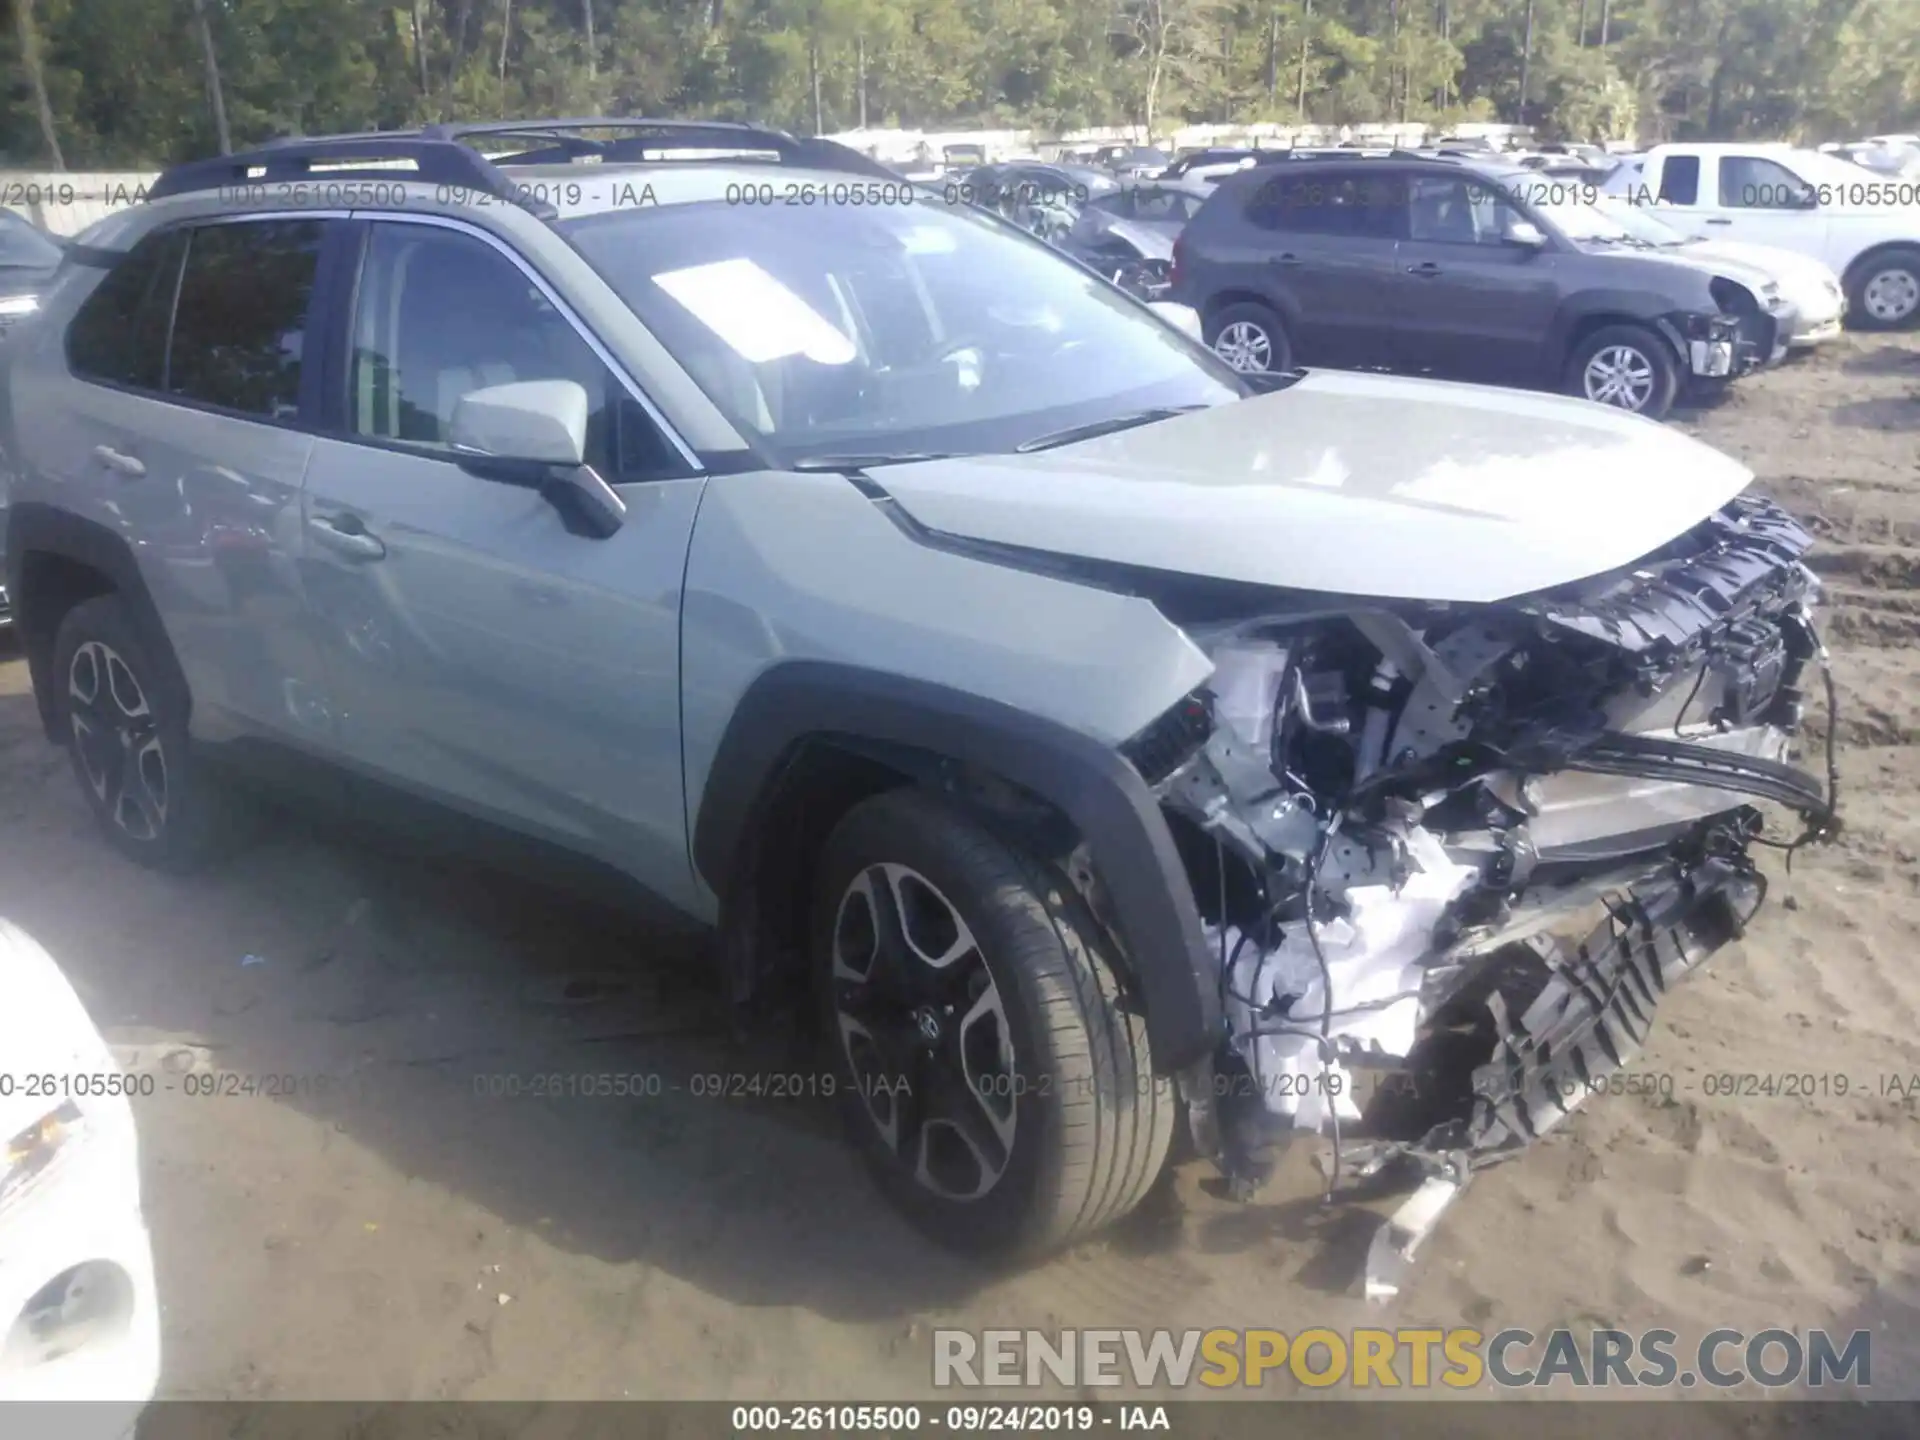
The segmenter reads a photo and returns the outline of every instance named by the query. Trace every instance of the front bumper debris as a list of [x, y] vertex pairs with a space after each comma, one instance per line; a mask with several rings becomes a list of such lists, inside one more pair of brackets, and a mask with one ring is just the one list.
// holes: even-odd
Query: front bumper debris
[[1723, 378], [1734, 374], [1736, 342], [1729, 340], [1694, 340], [1689, 342], [1689, 362], [1691, 373], [1698, 378]]
[[1413, 1166], [1419, 1187], [1375, 1236], [1363, 1278], [1370, 1300], [1395, 1296], [1419, 1247], [1476, 1172], [1514, 1156], [1552, 1130], [1636, 1056], [1651, 1032], [1654, 1011], [1666, 994], [1742, 931], [1764, 896], [1765, 881], [1745, 858], [1708, 857], [1655, 874], [1630, 887], [1583, 943], [1570, 949], [1542, 937], [1517, 946], [1498, 983], [1481, 998], [1492, 1051], [1472, 1072], [1464, 1113], [1447, 1118], [1414, 1141], [1362, 1141], [1340, 1150], [1341, 1172], [1367, 1178], [1397, 1164]]

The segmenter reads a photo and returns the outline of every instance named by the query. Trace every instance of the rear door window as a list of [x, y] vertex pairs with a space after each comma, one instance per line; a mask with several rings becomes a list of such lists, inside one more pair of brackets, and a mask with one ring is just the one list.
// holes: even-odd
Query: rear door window
[[191, 233], [176, 306], [166, 383], [168, 393], [245, 415], [284, 420], [298, 415], [300, 384], [310, 303], [327, 222], [316, 220], [270, 220], [202, 226]]
[[168, 335], [182, 259], [187, 243], [184, 230], [148, 234], [115, 265], [77, 310], [65, 337], [67, 361], [72, 374], [84, 379], [156, 391], [164, 387]]
[[1387, 175], [1317, 174], [1289, 174], [1275, 177], [1258, 190], [1249, 208], [1249, 219], [1263, 228], [1290, 234], [1333, 236], [1360, 239], [1393, 239], [1399, 234], [1403, 187]]

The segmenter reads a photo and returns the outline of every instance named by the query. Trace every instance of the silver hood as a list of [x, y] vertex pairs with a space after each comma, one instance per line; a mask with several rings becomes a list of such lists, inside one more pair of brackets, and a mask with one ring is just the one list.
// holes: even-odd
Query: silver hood
[[875, 476], [915, 520], [936, 530], [983, 541], [1219, 579], [1369, 597], [1477, 603], [1505, 599], [1609, 570], [1638, 559], [1715, 511], [1747, 486], [1752, 474], [1733, 459], [1655, 422], [1582, 400], [1460, 384], [1324, 370], [1283, 390], [1029, 455], [988, 455], [889, 466]]

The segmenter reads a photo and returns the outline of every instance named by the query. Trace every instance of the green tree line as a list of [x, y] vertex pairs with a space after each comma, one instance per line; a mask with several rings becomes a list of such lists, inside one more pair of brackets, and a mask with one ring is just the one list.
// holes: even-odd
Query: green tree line
[[934, 128], [1147, 125], [1159, 134], [1185, 122], [1521, 121], [1557, 138], [1839, 138], [1920, 127], [1920, 0], [12, 0], [0, 101], [0, 165], [33, 168], [147, 167], [287, 134], [390, 127], [430, 120], [533, 114], [649, 114], [757, 120], [804, 132], [868, 125]]

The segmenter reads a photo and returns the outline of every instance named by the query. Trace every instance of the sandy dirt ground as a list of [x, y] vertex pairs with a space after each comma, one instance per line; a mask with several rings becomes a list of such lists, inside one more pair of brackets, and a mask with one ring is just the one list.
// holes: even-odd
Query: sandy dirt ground
[[[1445, 1221], [1406, 1294], [1371, 1311], [1349, 1289], [1370, 1228], [1364, 1214], [1324, 1210], [1305, 1147], [1252, 1205], [1219, 1198], [1202, 1163], [1180, 1165], [1139, 1215], [1099, 1242], [1035, 1270], [989, 1274], [929, 1249], [875, 1198], [819, 1102], [695, 1098], [696, 1076], [792, 1070], [803, 1058], [731, 1036], [715, 992], [687, 950], [634, 924], [470, 870], [414, 864], [355, 838], [282, 823], [218, 874], [176, 881], [125, 864], [96, 837], [64, 757], [41, 738], [21, 661], [0, 656], [0, 906], [59, 956], [125, 1064], [175, 1083], [139, 1104], [146, 1195], [164, 1305], [164, 1395], [236, 1398], [898, 1398], [930, 1396], [933, 1327], [1432, 1325], [1670, 1327], [1690, 1338], [1716, 1326], [1873, 1327], [1876, 1392], [1920, 1395], [1920, 1104], [1886, 1089], [1920, 1083], [1920, 340], [1852, 336], [1678, 422], [1754, 467], [1766, 488], [1818, 526], [1840, 693], [1846, 836], [1773, 877], [1773, 902], [1755, 931], [1671, 999], [1633, 1073], [1670, 1076], [1670, 1094], [1597, 1099], [1530, 1155], [1480, 1178]], [[489, 1092], [538, 1074], [660, 1076], [658, 1097], [527, 1099]], [[187, 1095], [183, 1075], [290, 1076], [293, 1095]], [[1813, 1077], [1812, 1094], [1707, 1094], [1720, 1074]]]

